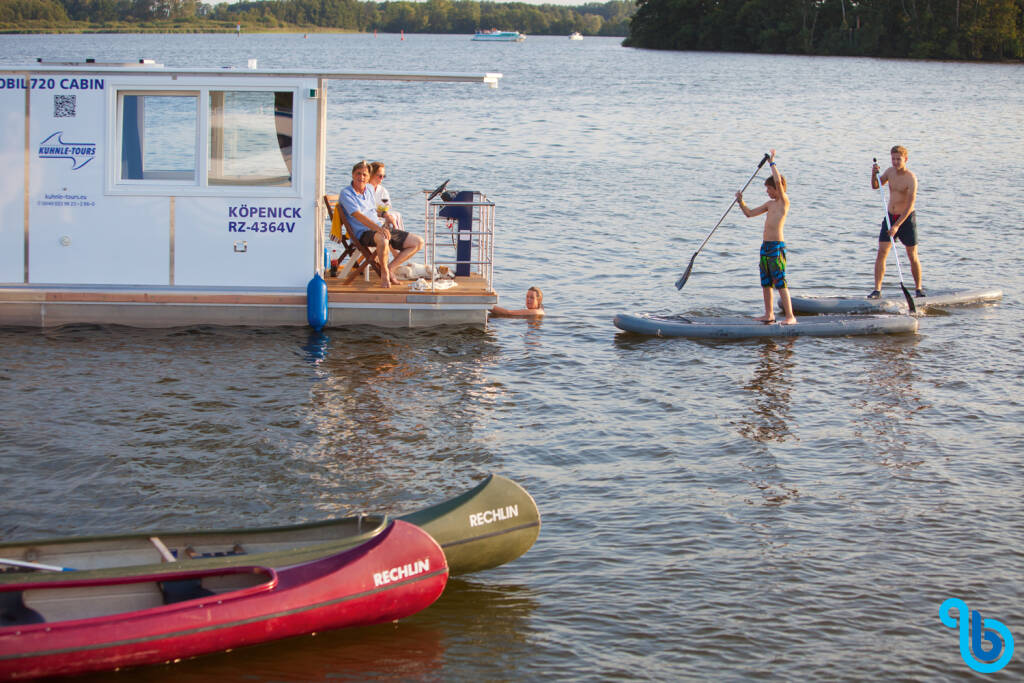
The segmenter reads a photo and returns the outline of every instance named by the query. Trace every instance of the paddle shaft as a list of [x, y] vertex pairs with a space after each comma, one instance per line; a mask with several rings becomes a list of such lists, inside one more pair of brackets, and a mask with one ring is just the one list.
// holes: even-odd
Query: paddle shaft
[[[731, 203], [718, 222], [702, 243], [695, 254], [701, 251], [724, 220], [738, 200], [734, 197]], [[759, 172], [763, 166], [769, 159], [769, 155], [766, 153], [759, 163], [757, 168], [740, 190], [741, 193], [746, 190], [749, 185]]]
[[[911, 296], [904, 283], [901, 265], [897, 249], [895, 243], [888, 206], [880, 178], [879, 179], [879, 192], [885, 214], [885, 219], [890, 241], [897, 265], [901, 288], [907, 301], [909, 309], [911, 313], [916, 312], [916, 306]], [[877, 159], [873, 158], [874, 165], [877, 165]]]
[[[729, 206], [714, 227], [706, 237], [691, 258], [685, 273], [676, 284], [677, 289], [681, 289], [688, 279], [693, 267], [694, 260], [711, 238], [738, 200], [734, 197]], [[765, 163], [769, 160], [770, 156], [766, 153], [759, 162], [755, 170], [748, 180], [743, 186], [740, 191], [742, 194], [757, 175]]]
[[75, 571], [74, 569], [57, 566], [31, 562], [9, 559], [0, 558], [0, 564], [1, 564], [24, 568], [41, 570], [62, 572], [67, 571]]

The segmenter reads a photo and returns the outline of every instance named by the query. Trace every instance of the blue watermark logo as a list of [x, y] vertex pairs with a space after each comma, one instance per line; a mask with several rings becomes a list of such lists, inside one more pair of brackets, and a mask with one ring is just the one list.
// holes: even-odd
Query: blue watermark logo
[[[965, 602], [957, 598], [949, 598], [940, 605], [940, 619], [946, 627], [957, 629], [959, 620], [959, 645], [961, 657], [970, 668], [981, 673], [992, 673], [1000, 670], [1008, 663], [1013, 654], [1014, 644], [1011, 632], [1005, 625], [994, 619], [982, 619], [980, 612], [976, 610], [969, 610]], [[954, 617], [950, 613], [952, 609], [957, 609], [958, 616]], [[989, 644], [986, 650], [983, 644], [983, 640]]]

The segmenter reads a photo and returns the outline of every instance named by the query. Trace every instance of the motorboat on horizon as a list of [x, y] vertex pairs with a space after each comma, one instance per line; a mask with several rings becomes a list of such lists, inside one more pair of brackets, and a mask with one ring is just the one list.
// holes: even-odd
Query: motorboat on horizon
[[472, 38], [472, 40], [477, 41], [506, 42], [521, 42], [526, 39], [526, 35], [517, 31], [500, 31], [496, 29], [492, 29], [484, 31], [478, 30]]

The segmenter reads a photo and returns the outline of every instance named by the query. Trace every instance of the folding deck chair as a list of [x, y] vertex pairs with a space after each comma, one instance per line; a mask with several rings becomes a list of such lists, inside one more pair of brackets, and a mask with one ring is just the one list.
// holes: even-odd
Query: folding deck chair
[[375, 247], [367, 247], [356, 239], [343, 210], [337, 210], [338, 195], [332, 194], [323, 197], [326, 208], [331, 221], [331, 239], [341, 244], [344, 250], [336, 265], [332, 260], [331, 267], [331, 277], [337, 276], [337, 266], [347, 258], [351, 257], [353, 261], [350, 271], [342, 284], [349, 284], [362, 274], [369, 264], [379, 277], [380, 271]]

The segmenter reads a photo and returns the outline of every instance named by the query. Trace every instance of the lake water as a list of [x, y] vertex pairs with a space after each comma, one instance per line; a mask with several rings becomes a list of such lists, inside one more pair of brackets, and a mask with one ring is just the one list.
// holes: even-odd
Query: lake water
[[[275, 330], [209, 328], [161, 331], [87, 327], [0, 331], [0, 537], [19, 538], [151, 528], [281, 524], [364, 511], [408, 511], [464, 491], [493, 470], [519, 481], [537, 499], [545, 526], [528, 554], [501, 568], [452, 581], [436, 605], [401, 623], [304, 638], [121, 675], [113, 680], [173, 681], [718, 679], [723, 680], [957, 680], [975, 676], [960, 656], [957, 634], [939, 621], [939, 604], [954, 596], [1024, 639], [1024, 367], [1020, 200], [1024, 193], [1024, 67], [1009, 65], [639, 51], [622, 48], [615, 39], [529, 38], [521, 44], [480, 44], [461, 36], [388, 35], [0, 36], [0, 64], [45, 58], [153, 59], [166, 64], [284, 67], [504, 73], [501, 86], [337, 83], [330, 85], [330, 187], [339, 188], [358, 158], [386, 159], [393, 203], [408, 216], [419, 215], [423, 190], [451, 177], [451, 188], [483, 191], [497, 204], [496, 281], [502, 304], [519, 306], [529, 285], [542, 287], [548, 314], [542, 323], [494, 320], [487, 331]], [[672, 284], [770, 147], [788, 180], [792, 209], [786, 228], [791, 288], [799, 294], [866, 294], [871, 288], [881, 200], [868, 184], [872, 157], [887, 159], [892, 144], [904, 144], [919, 180], [918, 220], [926, 288], [1002, 287], [1001, 303], [932, 313], [912, 336], [711, 343], [626, 336], [610, 324], [615, 312], [760, 314], [761, 300], [756, 261], [762, 224], [733, 210], [697, 259], [694, 274], [681, 293]], [[1000, 677], [1024, 679], [1024, 659], [1018, 651]], [[760, 176], [747, 191], [749, 204], [764, 196]], [[899, 292], [891, 254], [886, 289]]]

